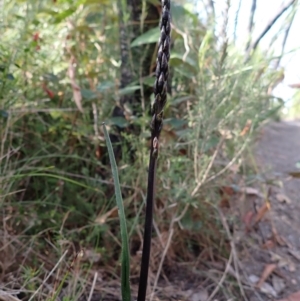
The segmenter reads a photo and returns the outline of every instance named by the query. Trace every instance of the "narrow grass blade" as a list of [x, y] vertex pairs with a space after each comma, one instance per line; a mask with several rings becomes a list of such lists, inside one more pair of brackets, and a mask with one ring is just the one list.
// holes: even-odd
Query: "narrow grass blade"
[[105, 123], [103, 123], [103, 128], [108, 150], [112, 171], [114, 182], [115, 192], [120, 222], [121, 234], [122, 245], [121, 262], [121, 281], [122, 301], [131, 301], [130, 280], [130, 261], [128, 235], [126, 223], [126, 218], [123, 203], [120, 186], [118, 172], [114, 154], [111, 142], [106, 128]]

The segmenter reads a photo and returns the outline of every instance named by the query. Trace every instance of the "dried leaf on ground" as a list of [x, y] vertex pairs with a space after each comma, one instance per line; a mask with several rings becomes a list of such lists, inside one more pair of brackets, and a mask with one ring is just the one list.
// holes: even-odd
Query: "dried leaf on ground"
[[261, 287], [268, 278], [273, 272], [276, 269], [277, 265], [275, 264], [267, 264], [264, 269], [260, 278], [256, 286], [258, 287], [256, 288], [261, 288]]
[[289, 175], [295, 178], [300, 178], [300, 172], [289, 172]]
[[85, 249], [84, 254], [83, 260], [86, 261], [90, 262], [92, 264], [99, 262], [101, 258], [101, 254], [92, 249]]
[[262, 246], [263, 249], [267, 249], [268, 250], [274, 248], [276, 244], [275, 244], [274, 240], [270, 239], [266, 241]]
[[[273, 287], [269, 284], [265, 282], [262, 285], [259, 289], [261, 292], [269, 296], [276, 297], [277, 297], [277, 293]], [[250, 275], [249, 277], [249, 281], [253, 284], [255, 285], [257, 282], [258, 284], [259, 278], [255, 275]]]
[[191, 301], [204, 301], [208, 300], [209, 296], [209, 295], [206, 289], [200, 289], [202, 290], [193, 293], [189, 299]]
[[231, 197], [235, 192], [233, 188], [230, 186], [224, 186], [220, 187], [220, 194], [222, 197], [219, 205], [221, 209], [222, 208], [230, 208], [230, 203], [229, 201]]
[[289, 258], [285, 258], [277, 254], [273, 253], [271, 256], [271, 260], [274, 262], [277, 262], [277, 266], [281, 268], [283, 267], [287, 267], [290, 272], [294, 272], [296, 269], [295, 265]]
[[272, 228], [272, 238], [278, 245], [283, 246], [287, 246], [288, 244], [286, 240], [281, 236], [278, 234], [277, 230], [273, 225]]
[[106, 223], [106, 222], [108, 218], [117, 217], [118, 215], [118, 209], [116, 205], [115, 207], [114, 207], [110, 210], [104, 214], [102, 215], [98, 215], [95, 221], [96, 223], [101, 225]]
[[279, 301], [299, 301], [300, 299], [300, 291], [297, 292], [290, 295], [286, 298], [278, 300]]
[[246, 187], [241, 190], [248, 195], [255, 195], [260, 197], [264, 197], [263, 196], [257, 189], [250, 187]]
[[282, 203], [292, 204], [290, 203], [292, 203], [291, 199], [287, 196], [283, 194], [280, 194], [280, 193], [276, 195], [277, 200]]
[[235, 193], [235, 189], [234, 191], [233, 187], [229, 186], [222, 186], [221, 188], [220, 186], [220, 191], [221, 195], [225, 195], [224, 194], [228, 196], [233, 195]]
[[254, 224], [256, 224], [260, 222], [265, 215], [270, 209], [271, 207], [269, 202], [267, 202], [269, 201], [265, 202], [263, 206], [258, 210], [256, 215], [255, 217]]

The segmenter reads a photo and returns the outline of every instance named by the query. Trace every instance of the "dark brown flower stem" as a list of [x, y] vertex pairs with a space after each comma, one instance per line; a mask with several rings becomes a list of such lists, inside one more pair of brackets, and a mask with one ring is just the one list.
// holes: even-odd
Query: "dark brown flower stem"
[[161, 33], [158, 48], [156, 67], [156, 79], [154, 89], [155, 100], [152, 109], [151, 132], [151, 145], [149, 166], [148, 173], [148, 183], [146, 203], [146, 211], [144, 237], [140, 275], [138, 295], [137, 301], [145, 301], [146, 297], [147, 288], [148, 272], [150, 259], [153, 213], [153, 206], [155, 195], [155, 185], [156, 167], [159, 149], [159, 138], [163, 125], [163, 112], [167, 99], [167, 84], [169, 72], [170, 45], [171, 41], [170, 36], [171, 31], [170, 0], [161, 0], [162, 6], [162, 13], [160, 27]]
[[144, 301], [146, 297], [147, 285], [149, 265], [150, 259], [151, 243], [152, 231], [153, 211], [153, 207], [155, 192], [155, 176], [156, 172], [157, 156], [153, 155], [154, 151], [152, 143], [149, 165], [148, 176], [148, 183], [146, 203], [146, 208], [145, 225], [143, 243], [143, 248], [141, 264], [140, 277], [138, 296], [137, 301]]

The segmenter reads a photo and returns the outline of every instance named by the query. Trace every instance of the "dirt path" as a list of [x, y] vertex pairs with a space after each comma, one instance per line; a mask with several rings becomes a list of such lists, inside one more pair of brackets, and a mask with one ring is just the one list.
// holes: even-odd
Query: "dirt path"
[[[264, 270], [274, 271], [262, 282], [262, 284], [255, 294], [251, 297], [251, 301], [262, 300], [300, 301], [300, 121], [271, 123], [264, 128], [255, 148], [255, 154], [258, 168], [262, 176], [261, 182], [266, 191], [269, 191], [268, 199], [270, 204], [269, 211], [250, 236], [251, 241], [251, 246], [248, 250], [244, 265], [245, 270], [249, 281], [255, 283], [261, 278]], [[266, 199], [262, 198], [256, 206], [261, 209], [266, 203]]]

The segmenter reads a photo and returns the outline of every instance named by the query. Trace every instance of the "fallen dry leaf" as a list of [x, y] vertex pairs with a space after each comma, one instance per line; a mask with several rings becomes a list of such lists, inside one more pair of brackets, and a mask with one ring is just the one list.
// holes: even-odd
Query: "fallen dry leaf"
[[299, 171], [297, 172], [289, 172], [288, 174], [293, 177], [296, 178], [300, 178], [300, 172]]
[[119, 216], [118, 215], [118, 207], [116, 206], [114, 207], [110, 210], [104, 214], [102, 215], [98, 215], [96, 219], [95, 220], [96, 223], [101, 225], [105, 224], [107, 219], [110, 218]]
[[269, 202], [267, 202], [269, 201], [265, 202], [263, 206], [260, 208], [259, 209], [256, 214], [254, 221], [254, 225], [255, 225], [260, 222], [265, 215], [270, 209], [271, 207]]
[[228, 198], [222, 198], [219, 204], [219, 207], [222, 208], [230, 208], [230, 204]]
[[267, 279], [273, 272], [276, 269], [277, 265], [275, 264], [267, 264], [264, 269], [260, 278], [257, 284], [256, 283], [256, 287], [260, 289], [261, 288], [263, 284]]
[[92, 264], [99, 262], [101, 258], [101, 254], [96, 252], [95, 250], [91, 249], [85, 249], [83, 257], [83, 261], [87, 261], [91, 263]]
[[246, 124], [242, 131], [241, 130], [240, 136], [242, 136], [246, 135], [249, 131], [251, 127], [252, 123], [252, 120], [247, 120]]
[[221, 186], [220, 189], [220, 194], [222, 197], [219, 205], [221, 209], [222, 208], [230, 208], [230, 203], [229, 201], [231, 197], [235, 192], [233, 188], [230, 186]]
[[276, 262], [278, 267], [282, 268], [283, 267], [287, 267], [290, 272], [294, 272], [296, 269], [295, 265], [294, 264], [289, 258], [285, 258], [277, 254], [273, 253], [272, 253], [271, 257], [271, 261]]
[[287, 246], [287, 243], [283, 237], [279, 235], [275, 227], [273, 225], [272, 227], [272, 238], [278, 245], [283, 246]]
[[261, 193], [256, 189], [251, 187], [246, 187], [242, 189], [242, 193], [243, 192], [249, 195], [255, 195], [261, 197], [263, 197]]
[[299, 301], [300, 299], [300, 291], [297, 292], [290, 295], [286, 298], [278, 300], [276, 301]]
[[208, 300], [209, 296], [208, 292], [206, 292], [208, 291], [204, 289], [193, 293], [191, 297], [190, 298], [191, 301], [204, 301]]
[[230, 196], [234, 194], [235, 193], [235, 189], [234, 191], [233, 187], [229, 186], [222, 186], [221, 188], [220, 186], [220, 191], [221, 195], [225, 195]]
[[268, 250], [274, 248], [276, 244], [275, 243], [272, 239], [270, 239], [266, 241], [262, 246], [263, 249], [267, 249]]
[[292, 202], [289, 197], [283, 194], [277, 194], [276, 197], [279, 202], [284, 203], [291, 204]]
[[[259, 289], [261, 292], [269, 296], [276, 297], [277, 297], [277, 293], [273, 287], [269, 284], [265, 282], [262, 285]], [[259, 278], [255, 275], [251, 275], [248, 277], [249, 281], [253, 284], [256, 284], [259, 280]]]

